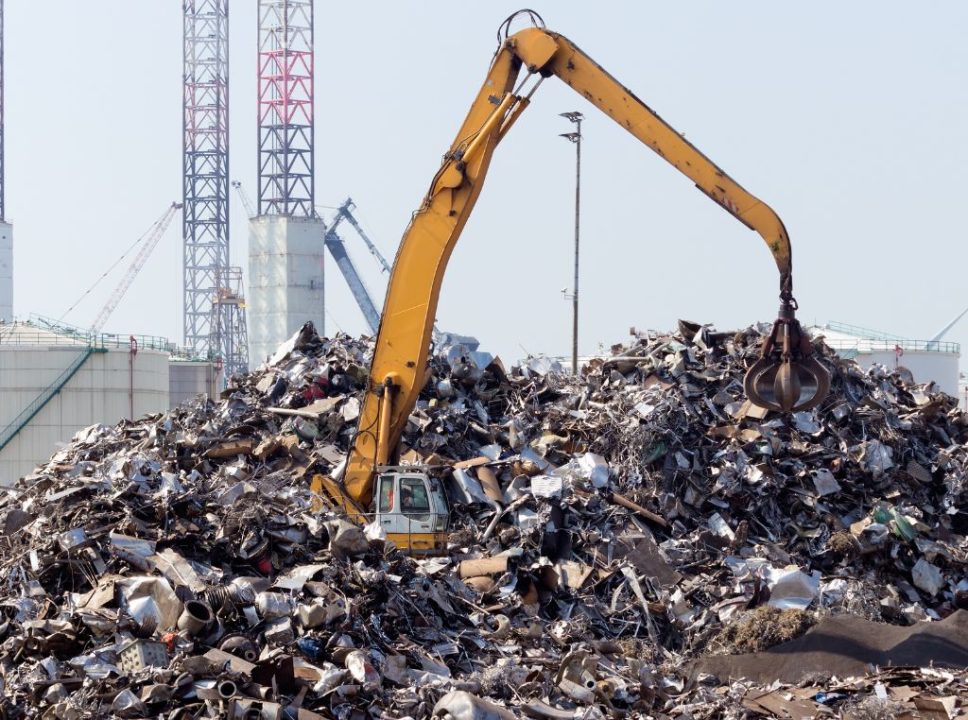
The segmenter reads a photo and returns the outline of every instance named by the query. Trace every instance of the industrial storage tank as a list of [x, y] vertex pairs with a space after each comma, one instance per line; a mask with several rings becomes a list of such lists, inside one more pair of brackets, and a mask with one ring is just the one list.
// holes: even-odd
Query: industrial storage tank
[[0, 485], [8, 486], [46, 460], [79, 429], [98, 423], [113, 425], [123, 418], [168, 410], [170, 346], [165, 339], [141, 336], [89, 335], [79, 330], [40, 321], [0, 323]]
[[222, 371], [213, 361], [192, 359], [175, 356], [171, 356], [169, 370], [169, 407], [173, 409], [199, 395], [206, 395], [211, 398], [217, 398], [221, 385]]
[[917, 383], [935, 382], [940, 389], [951, 396], [960, 397], [959, 377], [960, 347], [958, 343], [935, 340], [918, 340], [838, 322], [829, 322], [824, 325], [808, 328], [813, 337], [823, 336], [825, 342], [842, 357], [855, 360], [865, 370], [875, 364], [882, 365], [890, 369], [903, 368], [909, 370]]

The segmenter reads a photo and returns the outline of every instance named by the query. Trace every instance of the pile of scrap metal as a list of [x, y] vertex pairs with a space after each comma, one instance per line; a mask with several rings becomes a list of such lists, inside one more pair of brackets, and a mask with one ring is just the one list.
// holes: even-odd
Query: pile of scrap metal
[[408, 558], [373, 532], [319, 509], [308, 480], [340, 463], [356, 428], [370, 344], [343, 336], [326, 340], [304, 327], [261, 369], [238, 379], [218, 402], [201, 399], [163, 415], [86, 429], [0, 500], [0, 672], [2, 717], [474, 718], [723, 717], [966, 717], [968, 690], [968, 420], [951, 398], [881, 368], [867, 372], [826, 352], [835, 388], [821, 408], [787, 417], [767, 412], [742, 399], [742, 375], [756, 358], [757, 328], [730, 335], [684, 323], [677, 334], [642, 334], [572, 378], [541, 357], [509, 370], [498, 359], [452, 345], [432, 362], [432, 374], [404, 437], [401, 461], [439, 466], [448, 479], [453, 515], [448, 556]]

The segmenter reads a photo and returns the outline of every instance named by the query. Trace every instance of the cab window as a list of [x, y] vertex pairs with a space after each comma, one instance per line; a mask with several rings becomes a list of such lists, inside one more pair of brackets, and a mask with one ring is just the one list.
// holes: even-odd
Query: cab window
[[430, 503], [425, 484], [422, 479], [416, 478], [402, 478], [400, 481], [400, 503], [401, 511], [405, 514], [428, 514], [430, 511]]
[[379, 512], [384, 513], [391, 512], [393, 507], [393, 482], [394, 478], [391, 476], [383, 476], [380, 480], [379, 503]]

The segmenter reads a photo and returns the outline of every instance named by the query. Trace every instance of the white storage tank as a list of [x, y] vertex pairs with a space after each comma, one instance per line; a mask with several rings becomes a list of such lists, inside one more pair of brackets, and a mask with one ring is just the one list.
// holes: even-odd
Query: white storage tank
[[0, 323], [0, 484], [8, 486], [46, 460], [79, 429], [96, 423], [113, 424], [124, 418], [165, 411], [169, 406], [169, 344], [161, 338], [123, 336], [100, 335], [95, 340], [85, 334], [33, 322]]
[[221, 372], [214, 363], [206, 360], [194, 360], [181, 358], [172, 356], [170, 360], [169, 371], [169, 407], [174, 408], [200, 395], [205, 395], [216, 400], [221, 384]]
[[901, 367], [908, 369], [918, 383], [935, 382], [941, 390], [955, 397], [960, 397], [959, 378], [960, 344], [951, 342], [927, 340], [916, 340], [837, 322], [829, 322], [824, 325], [811, 327], [809, 331], [812, 336], [822, 335], [826, 343], [842, 357], [856, 360], [861, 367], [868, 368], [876, 363], [890, 368]]

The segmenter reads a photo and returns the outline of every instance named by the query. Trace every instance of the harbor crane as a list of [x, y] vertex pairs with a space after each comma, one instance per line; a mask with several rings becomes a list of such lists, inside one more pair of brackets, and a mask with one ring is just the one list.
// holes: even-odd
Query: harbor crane
[[[375, 334], [378, 330], [380, 313], [347, 252], [344, 241], [337, 232], [338, 225], [345, 219], [356, 230], [385, 272], [389, 272], [389, 264], [365, 233], [351, 212], [355, 206], [349, 197], [339, 208], [333, 220], [324, 228], [324, 243], [344, 278], [366, 322], [370, 332]], [[240, 181], [232, 181], [232, 185], [237, 191], [248, 216], [252, 218], [256, 216], [255, 209]]]
[[99, 334], [107, 321], [120, 303], [127, 291], [153, 251], [169, 226], [177, 211], [184, 206], [180, 203], [173, 202], [161, 217], [153, 224], [142, 243], [140, 248], [121, 280], [95, 318], [90, 327], [89, 332], [93, 335]]

